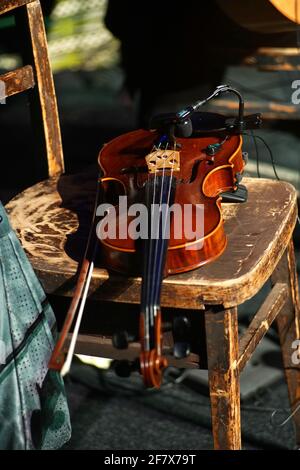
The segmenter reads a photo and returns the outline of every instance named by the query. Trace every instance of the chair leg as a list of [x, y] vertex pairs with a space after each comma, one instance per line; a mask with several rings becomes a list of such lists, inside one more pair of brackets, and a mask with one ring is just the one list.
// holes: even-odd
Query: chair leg
[[211, 406], [213, 436], [215, 449], [230, 450], [237, 450], [241, 448], [240, 407], [240, 391], [239, 376], [237, 367], [238, 353], [238, 332], [237, 307], [234, 308], [216, 311], [212, 310], [205, 312], [205, 318], [207, 351], [209, 382]]
[[[289, 296], [285, 305], [282, 309], [277, 318], [277, 324], [280, 340], [284, 366], [288, 389], [290, 402], [292, 411], [300, 404], [300, 365], [294, 364], [292, 358], [295, 351], [292, 345], [295, 340], [300, 338], [300, 310], [298, 286], [296, 266], [293, 243], [291, 240], [283, 256], [271, 277], [272, 284], [278, 281], [288, 283], [289, 287]], [[293, 415], [296, 434], [296, 441], [298, 448], [300, 445], [300, 410]]]

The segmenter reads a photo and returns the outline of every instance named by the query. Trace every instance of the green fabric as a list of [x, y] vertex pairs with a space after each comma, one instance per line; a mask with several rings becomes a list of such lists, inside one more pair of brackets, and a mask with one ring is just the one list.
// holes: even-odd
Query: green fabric
[[55, 449], [61, 447], [70, 437], [71, 432], [69, 412], [65, 394], [63, 381], [58, 373], [48, 370], [48, 364], [55, 341], [55, 317], [42, 288], [14, 232], [11, 228], [3, 206], [0, 202], [0, 449]]

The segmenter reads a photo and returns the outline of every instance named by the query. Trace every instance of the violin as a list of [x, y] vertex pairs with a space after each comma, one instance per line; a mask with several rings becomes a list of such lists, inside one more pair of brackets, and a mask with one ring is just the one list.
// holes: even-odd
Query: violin
[[[227, 242], [222, 215], [221, 202], [225, 196], [234, 195], [239, 191], [245, 160], [242, 150], [242, 131], [246, 128], [256, 128], [260, 123], [260, 115], [244, 117], [242, 96], [227, 85], [219, 86], [208, 98], [177, 113], [157, 116], [148, 130], [142, 129], [127, 133], [116, 138], [104, 146], [99, 155], [98, 161], [102, 176], [100, 181], [106, 204], [99, 205], [96, 212], [100, 221], [93, 228], [97, 234], [96, 245], [100, 245], [101, 261], [107, 269], [127, 275], [138, 275], [142, 276], [139, 332], [141, 348], [139, 359], [139, 369], [147, 387], [160, 387], [167, 360], [163, 353], [160, 296], [164, 277], [195, 269], [214, 260], [224, 252]], [[239, 113], [237, 119], [228, 119], [216, 114], [197, 112], [198, 108], [222, 92], [233, 92], [239, 99]], [[50, 365], [56, 369], [62, 367], [63, 362], [59, 358], [68, 329], [75, 315], [75, 310], [71, 304], [59, 342], [59, 348], [55, 349]], [[133, 207], [137, 208], [139, 216], [134, 220]], [[87, 278], [88, 266], [83, 264], [84, 274]], [[88, 290], [87, 284], [84, 289], [85, 298]], [[78, 306], [78, 298], [71, 303]], [[83, 292], [82, 278], [79, 291]], [[77, 317], [76, 333], [79, 327]]]
[[[147, 222], [148, 232], [143, 240], [131, 236], [128, 229], [133, 220], [116, 205], [113, 212], [116, 218], [114, 237], [99, 235], [103, 263], [112, 270], [127, 275], [142, 275], [140, 329], [141, 352], [140, 357], [140, 370], [146, 386], [159, 387], [162, 380], [162, 372], [168, 363], [162, 353], [161, 334], [161, 317], [160, 296], [163, 277], [192, 270], [212, 261], [221, 255], [225, 249], [227, 242], [221, 210], [222, 193], [237, 191], [245, 165], [242, 149], [243, 100], [240, 100], [239, 116], [236, 122], [226, 125], [222, 116], [199, 113], [194, 114], [192, 123], [190, 117], [203, 102], [196, 103], [194, 107], [184, 110], [176, 116], [168, 115], [156, 118], [154, 122], [156, 129], [145, 130], [141, 129], [119, 136], [106, 145], [100, 152], [98, 162], [103, 174], [102, 181], [104, 192], [109, 193], [115, 202], [118, 196], [126, 196], [129, 206], [142, 201], [146, 207], [148, 216], [141, 223]], [[180, 220], [178, 224], [178, 212], [173, 213], [172, 209], [175, 204], [178, 208], [190, 207], [188, 214], [180, 211]], [[193, 226], [192, 236], [187, 237], [184, 228], [189, 224]], [[210, 122], [210, 131], [202, 125], [210, 120], [217, 124], [217, 130]], [[122, 237], [118, 236], [120, 227], [125, 225], [127, 229]], [[202, 217], [197, 221], [197, 212], [201, 207]], [[168, 236], [166, 236], [166, 219], [169, 224]], [[182, 135], [188, 134], [187, 138], [176, 136], [176, 132]], [[176, 223], [182, 230], [173, 230]], [[236, 91], [227, 87], [231, 91], [240, 96]]]
[[[101, 150], [99, 157], [99, 164], [104, 174], [102, 181], [106, 192], [114, 193], [114, 198], [125, 195], [129, 205], [143, 200], [151, 214], [151, 204], [173, 206], [171, 204], [190, 205], [192, 210], [191, 217], [196, 218], [196, 205], [202, 205], [204, 212], [203, 237], [187, 239], [183, 229], [181, 237], [175, 239], [173, 227], [175, 217], [171, 218], [170, 237], [167, 247], [163, 242], [150, 239], [143, 247], [127, 234], [123, 238], [118, 238], [119, 226], [123, 224], [122, 218], [125, 214], [119, 214], [116, 226], [117, 237], [100, 239], [102, 245], [101, 249], [104, 265], [115, 271], [128, 275], [141, 275], [141, 248], [145, 255], [146, 271], [151, 277], [157, 277], [161, 274], [170, 275], [192, 270], [217, 258], [226, 248], [226, 237], [222, 218], [220, 193], [236, 189], [245, 164], [242, 154], [242, 137], [238, 135], [225, 136], [215, 135], [201, 137], [177, 138], [175, 144], [160, 143], [158, 131], [138, 130], [123, 135], [114, 139]], [[149, 267], [148, 252], [150, 257], [157, 249], [160, 254]], [[164, 259], [164, 269], [158, 268]], [[182, 216], [182, 226], [186, 222]], [[150, 219], [150, 227], [154, 222]], [[120, 193], [115, 193], [120, 189]]]

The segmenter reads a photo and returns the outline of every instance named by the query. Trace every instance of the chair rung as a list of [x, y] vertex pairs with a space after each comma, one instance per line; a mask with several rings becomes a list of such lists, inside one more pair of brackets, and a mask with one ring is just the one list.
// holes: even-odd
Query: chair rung
[[19, 7], [20, 7], [37, 0], [0, 0], [0, 14], [3, 14], [9, 11]]
[[271, 324], [279, 313], [286, 301], [288, 294], [288, 286], [283, 283], [276, 283], [267, 297], [255, 315], [246, 331], [243, 335], [240, 341], [238, 367], [240, 373], [253, 353], [256, 347], [268, 330]]
[[[140, 345], [138, 342], [130, 343], [128, 349], [124, 350], [119, 350], [113, 347], [111, 339], [102, 335], [96, 336], [97, 335], [79, 334], [76, 344], [75, 353], [92, 356], [99, 356], [119, 360], [133, 360], [139, 356], [140, 350]], [[180, 368], [192, 368], [199, 369], [199, 356], [192, 352], [186, 359], [175, 359], [171, 351], [168, 351], [166, 355], [169, 365]], [[68, 334], [67, 347], [68, 348], [73, 334]]]
[[1, 82], [4, 83], [4, 90], [0, 90], [0, 98], [3, 99], [16, 94], [27, 90], [34, 87], [35, 84], [32, 66], [28, 65], [23, 67], [7, 73], [0, 75], [0, 85], [1, 87]]

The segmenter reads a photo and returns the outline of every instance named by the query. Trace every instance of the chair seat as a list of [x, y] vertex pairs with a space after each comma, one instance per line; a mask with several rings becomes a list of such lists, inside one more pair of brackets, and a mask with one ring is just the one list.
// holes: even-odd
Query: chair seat
[[[222, 204], [228, 243], [225, 252], [215, 261], [193, 271], [168, 277], [163, 281], [162, 306], [195, 309], [203, 309], [205, 305], [223, 304], [226, 308], [240, 304], [254, 295], [268, 279], [282, 255], [292, 234], [296, 220], [297, 196], [295, 188], [286, 182], [264, 179], [244, 178], [243, 183], [247, 186], [249, 195], [247, 204]], [[28, 255], [31, 262], [47, 293], [71, 296], [79, 260], [84, 249], [96, 185], [95, 173], [87, 172], [86, 174], [66, 176], [46, 180], [26, 190], [10, 201], [6, 208], [9, 214], [11, 223]], [[96, 299], [129, 303], [140, 303], [140, 278], [130, 278], [110, 273], [101, 268], [95, 268], [91, 287], [91, 296]]]

